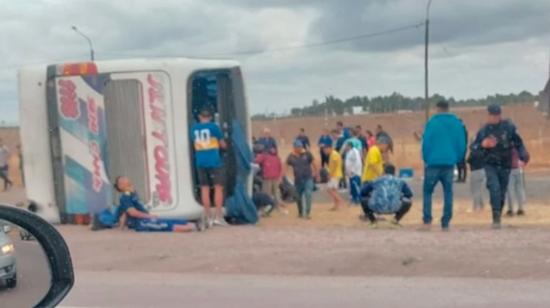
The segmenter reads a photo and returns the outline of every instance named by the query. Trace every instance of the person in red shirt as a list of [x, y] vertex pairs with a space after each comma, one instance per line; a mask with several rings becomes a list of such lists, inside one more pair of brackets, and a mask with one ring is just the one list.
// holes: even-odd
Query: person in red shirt
[[261, 169], [263, 182], [262, 183], [262, 191], [272, 197], [275, 202], [277, 208], [281, 210], [285, 213], [287, 212], [285, 206], [281, 201], [280, 192], [279, 188], [282, 175], [282, 164], [281, 160], [278, 155], [276, 148], [271, 148], [266, 152], [262, 153], [257, 156], [254, 162], [259, 165]]

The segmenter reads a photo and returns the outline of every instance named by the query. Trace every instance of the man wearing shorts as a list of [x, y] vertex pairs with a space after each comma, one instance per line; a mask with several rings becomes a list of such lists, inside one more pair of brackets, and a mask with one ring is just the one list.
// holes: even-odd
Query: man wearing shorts
[[[191, 139], [192, 137], [195, 153], [195, 163], [197, 170], [199, 183], [201, 187], [201, 199], [209, 226], [217, 225], [220, 226], [228, 226], [224, 219], [222, 210], [224, 194], [223, 189], [224, 178], [223, 173], [223, 164], [221, 156], [220, 149], [225, 149], [226, 145], [223, 134], [219, 126], [212, 121], [212, 115], [211, 111], [207, 109], [203, 109], [199, 115], [199, 122], [191, 127]], [[213, 216], [211, 210], [210, 190], [213, 185], [214, 189], [214, 200], [216, 209]]]
[[189, 232], [195, 230], [196, 227], [184, 220], [176, 219], [160, 219], [156, 216], [150, 214], [140, 200], [134, 189], [132, 182], [126, 176], [120, 176], [115, 179], [114, 188], [121, 194], [118, 209], [117, 207], [116, 216], [121, 229], [130, 229], [141, 232]]
[[342, 203], [342, 199], [338, 192], [339, 185], [341, 180], [343, 176], [343, 165], [342, 158], [339, 152], [333, 149], [332, 144], [325, 144], [323, 151], [329, 158], [328, 171], [329, 169], [329, 181], [327, 185], [327, 192], [331, 197], [333, 201], [334, 205], [332, 209], [330, 209], [334, 211], [340, 209]]

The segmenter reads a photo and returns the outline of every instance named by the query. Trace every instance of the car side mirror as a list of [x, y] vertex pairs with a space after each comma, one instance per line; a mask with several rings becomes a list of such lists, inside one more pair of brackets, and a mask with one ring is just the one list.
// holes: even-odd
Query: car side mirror
[[0, 301], [3, 307], [55, 307], [68, 294], [74, 283], [74, 272], [69, 250], [62, 236], [53, 226], [38, 216], [28, 211], [0, 203]]

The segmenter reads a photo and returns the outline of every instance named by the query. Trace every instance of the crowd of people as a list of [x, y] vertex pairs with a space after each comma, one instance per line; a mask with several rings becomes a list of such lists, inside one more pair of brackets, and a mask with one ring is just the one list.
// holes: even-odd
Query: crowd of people
[[[293, 149], [283, 161], [280, 157], [277, 142], [269, 129], [265, 128], [260, 138], [254, 140], [254, 150], [264, 184], [261, 193], [273, 199], [273, 208], [286, 209], [279, 195], [282, 182], [292, 182], [285, 176], [292, 175], [298, 209], [298, 217], [306, 219], [311, 219], [312, 196], [319, 184], [324, 184], [325, 189], [333, 204], [332, 211], [340, 210], [346, 203], [341, 194], [344, 189], [349, 192], [349, 205], [361, 205], [363, 212], [362, 219], [370, 223], [372, 227], [377, 227], [377, 215], [394, 214], [393, 222], [396, 226], [412, 206], [413, 193], [407, 182], [399, 177], [391, 157], [394, 145], [392, 137], [379, 124], [374, 133], [359, 126], [346, 126], [340, 121], [333, 129], [324, 128], [317, 144], [319, 148], [319, 165], [313, 155], [310, 141], [304, 128], [300, 129], [293, 143]], [[507, 215], [524, 215], [525, 194], [523, 168], [529, 161], [529, 155], [515, 126], [510, 120], [503, 119], [501, 107], [493, 104], [487, 108], [487, 121], [470, 143], [465, 123], [450, 110], [449, 102], [441, 101], [436, 106], [436, 111], [426, 125], [422, 134], [415, 134], [422, 145], [422, 158], [425, 166], [423, 184], [423, 221], [422, 229], [429, 230], [432, 225], [432, 195], [439, 182], [443, 189], [443, 213], [440, 223], [442, 230], [448, 231], [453, 217], [453, 186], [455, 181], [461, 183], [466, 182], [468, 164], [471, 170], [470, 185], [474, 211], [482, 210], [484, 206], [482, 193], [484, 182], [489, 191], [493, 220], [493, 229], [501, 228], [501, 218], [506, 199], [508, 203]]]

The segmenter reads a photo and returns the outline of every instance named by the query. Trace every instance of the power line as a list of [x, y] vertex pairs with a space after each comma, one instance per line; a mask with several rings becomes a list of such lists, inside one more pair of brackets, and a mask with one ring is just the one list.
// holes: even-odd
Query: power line
[[[347, 42], [382, 36], [418, 28], [423, 26], [425, 22], [420, 22], [414, 24], [390, 29], [382, 31], [374, 32], [336, 39], [314, 43], [294, 45], [278, 47], [267, 49], [248, 50], [229, 52], [231, 53], [211, 54], [202, 54], [201, 57], [223, 57], [245, 55], [252, 55], [279, 52], [300, 49], [307, 49], [345, 43]], [[137, 56], [139, 55], [122, 52], [104, 52], [104, 54], [119, 56]], [[162, 56], [173, 56], [175, 55], [164, 55]]]

